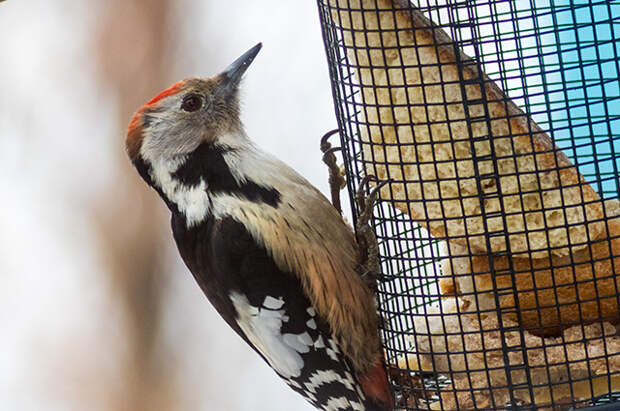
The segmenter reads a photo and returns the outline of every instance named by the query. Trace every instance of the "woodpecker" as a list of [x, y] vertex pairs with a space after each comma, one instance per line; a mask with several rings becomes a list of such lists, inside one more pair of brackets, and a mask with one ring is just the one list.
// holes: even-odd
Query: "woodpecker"
[[248, 137], [240, 120], [239, 87], [242, 76], [261, 48], [259, 43], [233, 62], [225, 71], [211, 78], [191, 78], [180, 81], [156, 96], [135, 113], [128, 128], [126, 147], [129, 157], [140, 175], [161, 197], [171, 211], [172, 232], [182, 259], [211, 303], [228, 325], [262, 357], [289, 386], [317, 408], [324, 410], [390, 410], [393, 402], [384, 365], [378, 328], [379, 321], [372, 294], [359, 275], [359, 253], [353, 231], [326, 198], [306, 180], [280, 160], [258, 148]]

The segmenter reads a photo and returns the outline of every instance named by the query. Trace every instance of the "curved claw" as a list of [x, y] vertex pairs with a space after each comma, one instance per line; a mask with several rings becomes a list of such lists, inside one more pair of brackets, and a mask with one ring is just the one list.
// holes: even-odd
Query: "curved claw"
[[[375, 176], [371, 174], [366, 174], [360, 182], [359, 187], [356, 193], [356, 200], [360, 209], [365, 210], [369, 205], [371, 209], [376, 200], [376, 196], [381, 188], [393, 180], [389, 179], [380, 181]], [[379, 182], [376, 186], [372, 188], [368, 195], [366, 196], [364, 191], [371, 181], [379, 181]]]
[[332, 147], [328, 139], [339, 131], [337, 128], [326, 133], [320, 140], [320, 148], [323, 153], [322, 161], [328, 166], [329, 172], [329, 177], [330, 191], [332, 203], [339, 213], [342, 214], [340, 199], [340, 191], [344, 186], [346, 182], [340, 173], [340, 169], [337, 163], [336, 157], [334, 153], [343, 149], [340, 147]]
[[362, 277], [367, 284], [372, 290], [376, 290], [377, 284], [377, 280], [380, 276], [381, 270], [379, 259], [379, 249], [377, 240], [374, 231], [369, 223], [372, 216], [372, 210], [380, 189], [391, 180], [380, 181], [370, 192], [368, 196], [365, 196], [365, 190], [371, 181], [378, 181], [374, 175], [367, 174], [361, 181], [358, 189], [356, 193], [356, 199], [360, 211], [357, 222], [356, 227], [357, 238], [361, 256], [360, 266], [362, 270]]
[[370, 192], [368, 196], [370, 198], [374, 198], [380, 190], [382, 188], [392, 180], [382, 180], [384, 181], [380, 181]]
[[[339, 133], [339, 129], [334, 129], [324, 134], [320, 141], [321, 149], [324, 152], [330, 148], [331, 148], [331, 144], [328, 141], [329, 138], [335, 134]], [[330, 145], [324, 151], [323, 147], [327, 145]]]
[[371, 174], [366, 174], [362, 179], [359, 184], [360, 188], [362, 188], [368, 185], [370, 181], [377, 181], [377, 177], [375, 175]]

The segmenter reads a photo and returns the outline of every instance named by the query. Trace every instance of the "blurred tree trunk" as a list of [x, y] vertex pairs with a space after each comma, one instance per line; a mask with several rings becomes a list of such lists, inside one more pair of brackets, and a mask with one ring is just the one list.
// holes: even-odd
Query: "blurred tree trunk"
[[94, 206], [104, 256], [109, 263], [110, 274], [109, 283], [122, 312], [124, 323], [119, 335], [126, 340], [121, 342], [127, 355], [122, 360], [120, 380], [115, 385], [117, 392], [110, 393], [110, 405], [115, 410], [172, 410], [177, 408], [178, 401], [175, 380], [176, 370], [164, 369], [161, 359], [166, 358], [165, 347], [158, 343], [165, 297], [162, 285], [166, 283], [163, 271], [166, 266], [165, 251], [170, 237], [168, 225], [163, 223], [163, 204], [152, 190], [148, 189], [131, 166], [124, 151], [125, 128], [133, 112], [165, 86], [170, 76], [166, 62], [170, 40], [167, 28], [171, 19], [172, 0], [110, 0], [102, 4], [94, 35], [94, 49], [100, 70], [101, 86], [116, 97], [117, 116], [120, 120], [117, 145], [116, 184], [108, 188]]

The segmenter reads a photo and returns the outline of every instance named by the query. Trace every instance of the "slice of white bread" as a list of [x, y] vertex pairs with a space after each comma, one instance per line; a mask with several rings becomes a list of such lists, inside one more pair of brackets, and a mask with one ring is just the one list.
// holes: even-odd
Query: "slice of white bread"
[[[517, 323], [505, 318], [500, 325], [506, 329], [502, 336], [497, 315], [493, 312], [482, 314], [467, 313], [467, 308], [460, 297], [448, 296], [440, 299], [440, 304], [414, 316], [414, 327], [408, 342], [412, 347], [399, 360], [397, 366], [402, 369], [426, 371], [445, 375], [452, 380], [452, 385], [440, 389], [441, 402], [432, 403], [431, 409], [466, 410], [481, 408], [492, 408], [501, 409], [514, 398], [521, 405], [551, 406], [574, 401], [586, 406], [590, 398], [620, 389], [620, 377], [616, 373], [620, 371], [620, 340], [615, 327], [608, 323], [596, 323], [583, 326], [575, 326], [565, 329], [558, 338], [541, 338], [524, 331], [522, 339]], [[510, 377], [507, 372], [503, 346], [509, 351]]]
[[382, 197], [429, 229], [434, 237], [450, 239], [479, 253], [523, 252], [530, 251], [533, 258], [566, 254], [584, 247], [603, 232], [602, 209], [599, 197], [563, 152], [558, 149], [548, 135], [505, 95], [503, 91], [478, 68], [478, 64], [455, 47], [451, 38], [416, 9], [410, 10], [408, 3], [396, 0], [322, 0], [330, 9], [333, 24], [338, 27], [354, 77], [346, 79], [353, 91], [360, 90], [355, 104], [360, 113], [353, 120], [359, 124], [366, 172], [392, 182], [381, 190]]
[[608, 199], [605, 203], [608, 232], [585, 248], [563, 257], [556, 256], [537, 259], [519, 258], [519, 255], [494, 257], [488, 256], [471, 256], [463, 246], [453, 243], [443, 249], [447, 256], [442, 262], [442, 271], [445, 277], [440, 280], [440, 290], [443, 295], [455, 294], [460, 296], [469, 311], [481, 311], [494, 310], [498, 302], [504, 316], [520, 323], [523, 328], [538, 336], [558, 336], [561, 330], [570, 326], [604, 320], [616, 324], [620, 318], [618, 303], [620, 299], [620, 201]]

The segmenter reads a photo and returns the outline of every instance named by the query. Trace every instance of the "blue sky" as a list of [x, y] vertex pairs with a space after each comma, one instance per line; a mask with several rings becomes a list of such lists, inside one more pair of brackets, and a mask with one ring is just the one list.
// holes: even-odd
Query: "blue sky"
[[540, 59], [541, 76], [523, 79], [528, 93], [539, 93], [541, 81], [544, 96], [538, 97], [545, 100], [541, 107], [531, 106], [533, 114], [546, 108], [551, 112], [534, 114], [534, 118], [546, 129], [550, 129], [557, 144], [572, 158], [586, 178], [605, 197], [617, 197], [620, 162], [620, 85], [619, 77], [620, 35], [620, 1], [605, 1], [563, 0], [559, 1], [535, 0], [520, 3], [534, 3], [536, 11], [537, 38], [544, 56]]
[[[556, 142], [573, 161], [595, 189], [605, 197], [617, 197], [620, 185], [618, 178], [620, 165], [620, 117], [620, 0], [503, 0], [493, 2], [483, 1], [459, 8], [443, 7], [433, 8], [429, 16], [449, 31], [452, 37], [459, 39], [466, 54], [481, 59], [485, 72], [502, 87], [517, 104], [528, 112], [541, 127], [549, 132]], [[428, 0], [419, 2], [427, 6], [436, 2]], [[475, 24], [469, 24], [473, 17]]]

